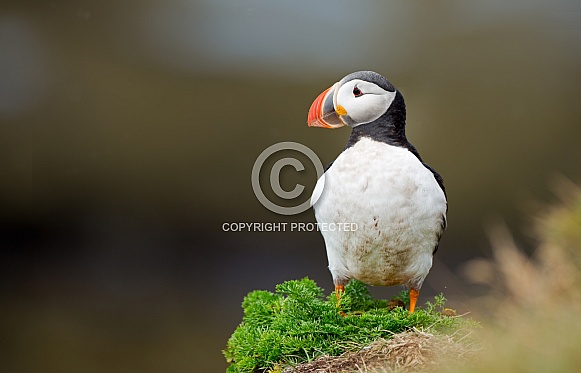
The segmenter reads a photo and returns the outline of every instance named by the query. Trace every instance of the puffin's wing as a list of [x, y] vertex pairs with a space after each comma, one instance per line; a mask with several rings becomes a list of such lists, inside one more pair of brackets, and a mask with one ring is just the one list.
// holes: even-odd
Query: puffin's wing
[[[446, 211], [442, 214], [441, 223], [441, 227], [437, 234], [437, 242], [435, 247], [433, 251], [433, 255], [436, 253], [439, 247], [439, 242], [441, 237], [447, 226], [447, 219], [446, 215], [448, 210], [448, 205], [446, 200]], [[434, 170], [431, 166], [422, 161], [422, 163], [426, 168], [432, 172], [436, 181], [442, 190], [446, 199], [447, 199], [446, 191], [444, 185], [443, 179], [439, 173]]]
[[439, 245], [439, 243], [444, 231], [445, 231], [447, 224], [447, 219], [445, 214], [443, 214], [442, 217], [440, 228], [440, 230], [436, 233], [437, 237], [437, 242], [433, 250], [432, 255], [436, 255], [434, 254], [438, 251]]
[[333, 165], [334, 161], [330, 163], [324, 168], [324, 173], [318, 180], [313, 191], [310, 201], [310, 206], [313, 207], [313, 206], [318, 200], [321, 196], [324, 188], [325, 180], [325, 174], [329, 168]]
[[311, 207], [316, 203], [323, 193], [325, 181], [325, 172], [318, 180], [313, 191], [310, 201], [310, 205]]

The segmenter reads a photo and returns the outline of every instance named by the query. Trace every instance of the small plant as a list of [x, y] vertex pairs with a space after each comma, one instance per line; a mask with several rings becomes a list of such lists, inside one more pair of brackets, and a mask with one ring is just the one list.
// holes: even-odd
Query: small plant
[[[442, 294], [436, 297], [434, 303], [428, 302], [425, 309], [418, 308], [412, 315], [402, 307], [388, 308], [387, 301], [374, 299], [371, 295], [366, 285], [358, 281], [351, 281], [346, 287], [339, 305], [334, 293], [325, 298], [322, 289], [316, 285], [314, 281], [305, 278], [301, 280], [288, 281], [276, 286], [275, 293], [260, 290], [251, 292], [245, 297], [242, 305], [244, 312], [242, 323], [238, 326], [228, 341], [224, 354], [229, 364], [228, 373], [240, 373], [273, 370], [277, 367], [307, 362], [321, 355], [335, 356], [350, 350], [355, 350], [382, 338], [386, 339], [396, 334], [413, 328], [420, 329], [428, 329], [432, 332], [458, 330], [469, 322], [460, 317], [446, 317], [441, 314], [446, 300]], [[407, 292], [402, 292], [397, 298], [408, 301]]]

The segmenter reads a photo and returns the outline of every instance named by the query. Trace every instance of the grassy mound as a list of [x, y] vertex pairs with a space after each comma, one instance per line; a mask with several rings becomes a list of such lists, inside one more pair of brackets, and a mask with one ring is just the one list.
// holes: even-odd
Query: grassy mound
[[390, 301], [373, 299], [365, 284], [353, 280], [347, 285], [339, 307], [334, 292], [325, 299], [322, 289], [316, 285], [314, 281], [306, 279], [289, 281], [276, 285], [276, 292], [254, 291], [248, 294], [243, 301], [244, 316], [242, 321], [228, 341], [224, 354], [230, 365], [227, 372], [254, 372], [258, 370], [278, 370], [282, 367], [311, 361], [322, 355], [335, 356], [371, 345], [374, 341], [392, 338], [395, 334], [410, 330], [428, 330], [432, 333], [444, 333], [451, 334], [468, 325], [475, 325], [462, 317], [444, 316], [450, 312], [444, 309], [445, 298], [441, 295], [435, 297], [434, 302], [427, 302], [425, 307], [419, 308], [412, 314], [402, 307], [408, 299], [407, 292], [403, 292], [394, 300]]
[[379, 339], [371, 344], [357, 351], [349, 351], [337, 356], [324, 355], [311, 362], [301, 364], [284, 369], [283, 373], [335, 373], [339, 372], [378, 373], [402, 372], [411, 373], [432, 373], [439, 372], [441, 367], [454, 364], [454, 371], [470, 371], [469, 367], [473, 357], [482, 350], [478, 343], [468, 342], [466, 338], [459, 338], [455, 335], [441, 334], [434, 334], [415, 329], [393, 335], [391, 339]]

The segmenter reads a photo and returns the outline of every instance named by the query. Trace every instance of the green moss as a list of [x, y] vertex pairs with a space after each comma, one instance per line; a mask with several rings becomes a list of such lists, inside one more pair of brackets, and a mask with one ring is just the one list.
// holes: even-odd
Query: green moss
[[[459, 317], [447, 317], [440, 314], [445, 302], [443, 295], [436, 296], [434, 303], [428, 302], [424, 308], [419, 308], [412, 314], [400, 307], [390, 310], [386, 307], [387, 301], [374, 299], [369, 292], [366, 285], [358, 281], [351, 281], [346, 287], [339, 306], [334, 293], [325, 298], [322, 289], [317, 286], [314, 281], [305, 278], [301, 280], [288, 281], [276, 286], [275, 293], [264, 291], [253, 291], [245, 297], [242, 305], [244, 312], [242, 323], [238, 326], [228, 341], [224, 354], [230, 365], [227, 372], [249, 372], [272, 369], [276, 366], [299, 363], [309, 361], [322, 354], [337, 355], [372, 342], [379, 338], [388, 338], [392, 335], [414, 327], [428, 329], [433, 332], [443, 332], [457, 330], [466, 325], [467, 321]], [[408, 301], [407, 292], [403, 292], [397, 298]]]

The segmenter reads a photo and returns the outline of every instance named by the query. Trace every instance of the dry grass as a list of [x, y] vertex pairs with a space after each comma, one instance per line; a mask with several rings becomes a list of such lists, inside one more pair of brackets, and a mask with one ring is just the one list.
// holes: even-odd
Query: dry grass
[[488, 285], [492, 291], [485, 305], [491, 313], [498, 307], [493, 306], [499, 302], [503, 304], [502, 312], [494, 314], [497, 319], [513, 318], [515, 312], [520, 315], [525, 310], [528, 315], [539, 313], [546, 314], [565, 309], [578, 312], [581, 308], [581, 189], [568, 180], [560, 179], [555, 188], [560, 201], [552, 205], [538, 206], [536, 215], [533, 219], [533, 231], [538, 244], [531, 258], [518, 248], [507, 228], [499, 224], [489, 229], [493, 252], [493, 259], [477, 259], [467, 264], [466, 271], [468, 277], [474, 282]]
[[581, 368], [581, 275], [581, 188], [568, 180], [560, 178], [554, 186], [559, 200], [555, 203], [538, 207], [532, 225], [537, 243], [536, 249], [531, 256], [526, 255], [517, 245], [506, 228], [500, 225], [489, 230], [493, 251], [493, 258], [476, 260], [468, 265], [467, 272], [473, 281], [488, 285], [491, 290], [490, 295], [475, 302], [474, 307], [486, 316], [480, 337], [488, 347], [478, 357], [478, 363], [471, 368], [471, 372], [578, 372]]
[[413, 372], [424, 372], [432, 370], [443, 361], [464, 362], [475, 353], [474, 345], [465, 343], [460, 337], [457, 341], [453, 336], [436, 335], [415, 329], [411, 331], [394, 335], [391, 339], [381, 339], [357, 352], [349, 352], [339, 356], [323, 356], [309, 363], [299, 365], [293, 368], [289, 368], [283, 373], [326, 373], [349, 372], [396, 372], [400, 371]]

